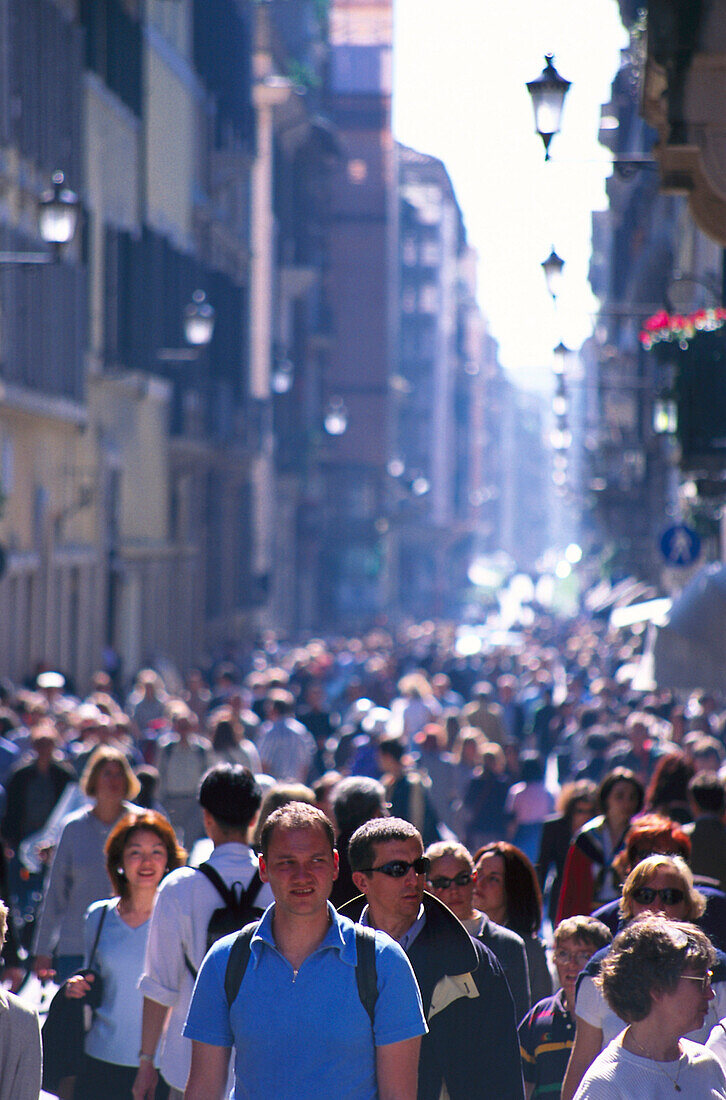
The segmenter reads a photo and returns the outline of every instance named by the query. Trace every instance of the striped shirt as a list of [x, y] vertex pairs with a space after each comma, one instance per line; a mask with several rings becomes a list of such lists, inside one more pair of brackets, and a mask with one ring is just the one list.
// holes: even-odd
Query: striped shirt
[[558, 1100], [575, 1036], [575, 1020], [566, 1007], [563, 990], [559, 989], [556, 993], [537, 1002], [519, 1025], [519, 1039], [524, 1081], [535, 1085], [531, 1099], [546, 1098]]

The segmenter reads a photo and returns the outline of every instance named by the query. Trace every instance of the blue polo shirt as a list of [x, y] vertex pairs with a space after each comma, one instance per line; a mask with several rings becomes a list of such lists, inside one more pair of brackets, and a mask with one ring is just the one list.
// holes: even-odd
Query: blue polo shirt
[[409, 961], [400, 946], [383, 932], [374, 933], [378, 994], [373, 1025], [359, 998], [355, 969], [357, 955], [353, 922], [328, 905], [332, 922], [322, 943], [303, 963], [297, 973], [277, 949], [272, 933], [273, 904], [266, 911], [250, 944], [250, 959], [238, 996], [228, 1010], [224, 989], [224, 974], [235, 934], [220, 939], [206, 956], [198, 975], [183, 1035], [211, 1045], [235, 1047], [235, 1100], [377, 1100], [375, 1048], [425, 1034], [426, 1027], [419, 990]]

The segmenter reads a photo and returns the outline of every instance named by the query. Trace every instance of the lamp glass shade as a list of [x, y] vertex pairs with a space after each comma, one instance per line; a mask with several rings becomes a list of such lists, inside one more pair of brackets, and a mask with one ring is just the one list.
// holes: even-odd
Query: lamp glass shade
[[280, 395], [288, 393], [291, 389], [294, 381], [294, 366], [291, 360], [285, 356], [281, 356], [275, 360], [271, 376], [271, 387], [274, 393]]
[[571, 352], [561, 341], [554, 349], [553, 353], [554, 357], [554, 363], [553, 370], [556, 375], [564, 375], [566, 372], [567, 361]]
[[553, 246], [550, 254], [541, 264], [544, 273], [547, 289], [553, 299], [557, 299], [561, 288], [563, 271], [565, 263], [563, 259], [556, 253]]
[[566, 395], [557, 393], [552, 400], [552, 408], [553, 414], [557, 417], [562, 417], [566, 415], [568, 405]]
[[62, 172], [55, 172], [52, 178], [53, 186], [41, 196], [38, 206], [38, 225], [41, 238], [49, 244], [67, 244], [74, 238], [78, 222], [80, 204], [76, 194], [64, 186], [64, 177]]
[[193, 295], [192, 302], [185, 308], [184, 325], [184, 333], [187, 343], [193, 346], [203, 346], [209, 344], [213, 335], [216, 317], [215, 310], [208, 302], [204, 291], [196, 290]]
[[324, 426], [326, 431], [329, 435], [338, 436], [343, 435], [347, 429], [348, 425], [348, 411], [342, 398], [340, 397], [335, 397], [330, 399], [324, 415]]
[[660, 435], [675, 434], [678, 426], [678, 412], [676, 402], [671, 399], [658, 398], [655, 402], [653, 408], [653, 428], [655, 433]]
[[564, 102], [571, 83], [560, 76], [554, 65], [554, 58], [551, 53], [545, 56], [545, 67], [537, 78], [526, 83], [532, 99], [536, 131], [544, 139], [546, 149], [552, 136], [560, 131]]

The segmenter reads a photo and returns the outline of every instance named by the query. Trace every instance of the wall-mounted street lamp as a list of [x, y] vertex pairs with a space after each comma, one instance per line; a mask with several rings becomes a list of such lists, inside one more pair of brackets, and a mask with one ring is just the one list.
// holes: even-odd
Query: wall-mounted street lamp
[[274, 355], [270, 381], [272, 392], [278, 395], [283, 395], [289, 393], [292, 388], [294, 381], [294, 364], [284, 351], [278, 350]]
[[655, 400], [653, 407], [653, 429], [656, 434], [661, 435], [676, 435], [678, 424], [678, 411], [676, 402], [672, 398], [664, 397], [660, 397]]
[[552, 411], [556, 418], [566, 417], [568, 405], [566, 390], [565, 378], [562, 373], [557, 376], [555, 391], [552, 401]]
[[186, 306], [184, 316], [184, 335], [187, 343], [194, 347], [200, 347], [207, 346], [211, 341], [213, 335], [216, 318], [215, 310], [208, 301], [204, 290], [198, 289], [193, 292], [191, 303]]
[[323, 423], [325, 430], [329, 435], [336, 436], [340, 436], [344, 434], [347, 429], [349, 416], [347, 407], [341, 396], [334, 396], [330, 398], [325, 410]]
[[[545, 56], [546, 65], [539, 77], [529, 81], [526, 85], [532, 99], [536, 131], [542, 139], [545, 149], [545, 160], [550, 160], [549, 147], [553, 136], [560, 132], [564, 102], [572, 83], [560, 76], [553, 64], [554, 57], [551, 53]], [[619, 176], [624, 179], [630, 178], [641, 168], [654, 168], [656, 164], [655, 158], [649, 153], [633, 152], [613, 155], [612, 160], [613, 167]]]
[[159, 348], [156, 353], [157, 360], [164, 362], [176, 362], [195, 361], [199, 358], [201, 351], [211, 343], [216, 321], [216, 312], [207, 299], [204, 290], [198, 289], [193, 292], [191, 302], [185, 307], [183, 323], [184, 336], [189, 346], [181, 348]]
[[52, 175], [52, 186], [43, 193], [38, 202], [38, 229], [41, 239], [52, 247], [46, 252], [0, 252], [0, 264], [27, 265], [48, 264], [59, 260], [63, 247], [70, 243], [75, 235], [79, 219], [80, 203], [77, 194], [65, 186], [65, 178], [63, 172], [57, 171]]
[[570, 349], [566, 347], [562, 341], [553, 350], [554, 361], [553, 370], [556, 375], [564, 375], [566, 372], [567, 363], [570, 356], [572, 354]]
[[565, 262], [556, 252], [553, 245], [550, 255], [540, 264], [544, 273], [547, 289], [553, 299], [557, 300], [561, 286], [563, 270]]
[[536, 131], [542, 139], [545, 150], [545, 160], [550, 160], [549, 147], [553, 136], [560, 132], [562, 115], [565, 99], [571, 83], [559, 74], [554, 65], [554, 54], [546, 54], [545, 59], [545, 67], [540, 75], [526, 84], [527, 88], [532, 100]]

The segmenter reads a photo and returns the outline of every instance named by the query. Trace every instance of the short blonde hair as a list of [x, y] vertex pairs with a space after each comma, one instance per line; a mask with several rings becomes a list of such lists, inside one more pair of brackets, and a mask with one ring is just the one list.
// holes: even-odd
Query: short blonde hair
[[116, 763], [120, 765], [126, 778], [126, 789], [124, 798], [131, 801], [138, 796], [140, 789], [140, 784], [127, 759], [121, 751], [111, 746], [105, 745], [97, 748], [90, 757], [85, 767], [80, 780], [80, 787], [84, 794], [92, 798], [96, 796], [99, 773], [106, 763]]
[[674, 874], [680, 879], [688, 904], [688, 910], [685, 920], [691, 922], [699, 919], [704, 913], [706, 906], [706, 897], [695, 888], [692, 872], [683, 859], [679, 856], [653, 855], [639, 862], [630, 873], [625, 881], [620, 906], [620, 914], [624, 921], [630, 921], [634, 915], [632, 904], [634, 892], [640, 888], [648, 885], [650, 880], [659, 870], [664, 869]]

